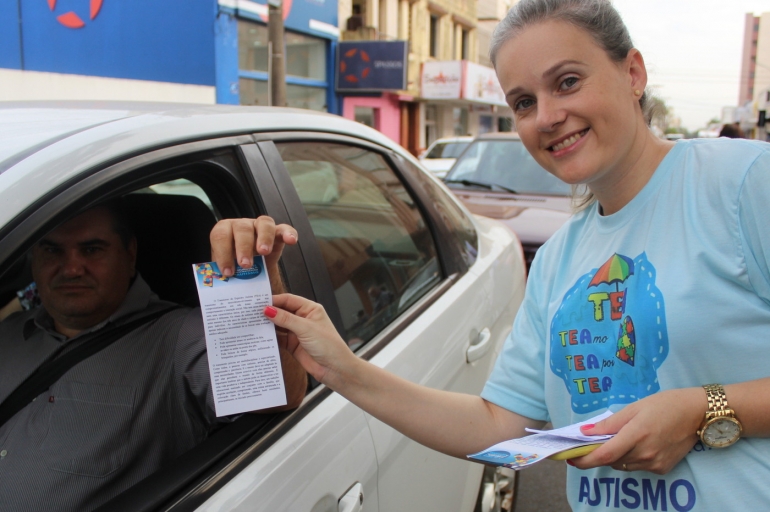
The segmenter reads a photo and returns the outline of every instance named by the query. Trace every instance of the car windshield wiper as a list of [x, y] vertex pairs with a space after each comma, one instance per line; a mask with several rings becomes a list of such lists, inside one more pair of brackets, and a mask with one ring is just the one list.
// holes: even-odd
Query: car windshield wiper
[[513, 194], [518, 194], [518, 192], [510, 188], [496, 183], [492, 183], [491, 186], [494, 188], [502, 189], [503, 190]]
[[493, 186], [489, 184], [465, 179], [459, 180], [445, 180], [445, 183], [458, 183], [467, 186], [474, 186], [492, 190]]
[[481, 182], [464, 179], [461, 180], [445, 180], [445, 183], [457, 183], [468, 186], [475, 186], [483, 188], [490, 190], [498, 189], [506, 191], [513, 194], [519, 194], [514, 190], [505, 186], [494, 183], [490, 184]]

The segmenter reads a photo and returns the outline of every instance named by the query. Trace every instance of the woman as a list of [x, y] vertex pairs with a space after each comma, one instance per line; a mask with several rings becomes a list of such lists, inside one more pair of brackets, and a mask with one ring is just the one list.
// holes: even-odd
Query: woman
[[[294, 296], [279, 295], [266, 313], [278, 325], [294, 332], [295, 355], [315, 378], [419, 443], [460, 458], [506, 439], [523, 436], [525, 427], [536, 427], [549, 420], [557, 427], [584, 420], [609, 409], [616, 413], [584, 433], [618, 435], [592, 453], [572, 461], [568, 476], [568, 498], [573, 509], [732, 510], [738, 496], [744, 510], [760, 510], [770, 502], [770, 375], [764, 350], [770, 325], [770, 231], [766, 205], [770, 192], [770, 146], [763, 143], [730, 140], [665, 142], [649, 131], [644, 114], [645, 66], [617, 12], [607, 0], [521, 0], [498, 27], [493, 39], [492, 59], [524, 145], [544, 168], [567, 183], [588, 187], [586, 205], [537, 254], [514, 329], [480, 398], [424, 388], [398, 378], [353, 356], [319, 305]], [[708, 412], [725, 417], [705, 427], [705, 443], [698, 440]]]

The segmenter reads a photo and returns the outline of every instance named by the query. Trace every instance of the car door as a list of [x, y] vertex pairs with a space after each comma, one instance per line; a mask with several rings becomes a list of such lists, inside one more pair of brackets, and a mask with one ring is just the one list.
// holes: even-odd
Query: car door
[[[410, 380], [427, 386], [465, 393], [480, 393], [497, 351], [510, 330], [512, 319], [522, 298], [524, 269], [519, 244], [499, 223], [485, 221], [477, 226], [479, 239], [473, 241], [472, 266], [457, 264], [458, 246], [466, 250], [458, 236], [444, 227], [439, 219], [464, 214], [443, 189], [407, 160], [363, 141], [338, 138], [293, 139], [289, 134], [275, 142], [283, 163], [295, 187], [321, 251], [335, 294], [324, 307], [338, 318], [338, 327], [353, 350], [373, 363]], [[367, 414], [378, 463], [378, 493], [380, 511], [427, 510], [472, 510], [478, 493], [482, 466], [443, 455], [415, 443]], [[361, 207], [365, 197], [368, 207]]]
[[[242, 510], [266, 512], [304, 510], [315, 512], [378, 511], [377, 465], [372, 438], [363, 412], [343, 398], [322, 386], [316, 386], [297, 411], [287, 414], [256, 442], [218, 472], [207, 476], [206, 480], [183, 499], [175, 509], [188, 510], [194, 504], [201, 511]], [[292, 192], [280, 183], [283, 176], [275, 176], [267, 166], [266, 159], [278, 163], [272, 142], [241, 147], [243, 161], [249, 166], [254, 189], [259, 191], [259, 199], [278, 223], [290, 223], [299, 230], [298, 247], [286, 249], [284, 268], [287, 273], [309, 272], [312, 278], [308, 283], [310, 289], [302, 295], [316, 298], [323, 295], [324, 286], [313, 273], [313, 262], [318, 263], [321, 258], [312, 233], [299, 212], [289, 213], [283, 205], [285, 194]], [[302, 263], [303, 269], [294, 268], [293, 263]]]

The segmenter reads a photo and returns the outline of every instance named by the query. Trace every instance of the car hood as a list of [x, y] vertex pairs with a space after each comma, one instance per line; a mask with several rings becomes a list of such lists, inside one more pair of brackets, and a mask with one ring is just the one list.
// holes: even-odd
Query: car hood
[[429, 159], [425, 159], [421, 160], [422, 165], [427, 169], [432, 172], [445, 172], [449, 170], [455, 162], [456, 158], [433, 158]]
[[571, 198], [559, 196], [548, 196], [486, 192], [452, 188], [452, 190], [472, 213], [500, 220], [504, 224], [516, 234], [524, 245], [540, 245], [553, 235], [572, 215]]

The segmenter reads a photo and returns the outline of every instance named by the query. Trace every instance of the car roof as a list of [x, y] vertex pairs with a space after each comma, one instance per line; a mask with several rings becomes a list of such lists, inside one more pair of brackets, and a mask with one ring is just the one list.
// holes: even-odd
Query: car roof
[[449, 143], [468, 142], [472, 141], [474, 138], [473, 136], [456, 136], [454, 137], [448, 137], [440, 138], [434, 141], [431, 145], [432, 146], [439, 144], [445, 143]]
[[100, 165], [154, 149], [191, 141], [266, 131], [314, 131], [339, 134], [364, 139], [398, 152], [408, 158], [412, 158], [396, 144], [378, 131], [339, 116], [309, 110], [272, 107], [252, 107], [232, 105], [204, 105], [173, 103], [42, 101], [38, 102], [0, 102], [0, 226], [4, 225], [40, 197], [81, 173]]
[[492, 139], [497, 140], [520, 140], [520, 137], [517, 132], [495, 132], [491, 133], [482, 134], [476, 137], [476, 140], [488, 140]]

